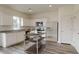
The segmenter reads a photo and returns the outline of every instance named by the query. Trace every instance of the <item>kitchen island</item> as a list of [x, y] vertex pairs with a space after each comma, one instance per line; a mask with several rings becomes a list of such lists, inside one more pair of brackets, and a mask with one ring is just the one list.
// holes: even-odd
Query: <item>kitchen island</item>
[[[6, 26], [0, 26], [0, 46], [4, 48], [15, 45], [16, 44], [21, 43], [22, 41], [23, 45], [21, 46], [23, 51], [28, 51], [26, 52], [30, 53], [33, 51], [33, 53], [40, 53], [39, 52], [38, 48], [39, 50], [42, 46], [43, 45], [45, 44], [45, 40], [43, 39], [47, 39], [45, 37], [45, 31], [39, 31], [35, 30], [36, 27], [31, 26], [33, 27], [27, 26], [18, 27]], [[29, 32], [29, 34], [27, 34], [25, 33], [29, 30], [27, 29], [31, 30]], [[25, 37], [29, 36], [31, 38], [28, 39]], [[27, 42], [28, 40], [28, 44]], [[29, 51], [30, 49], [30, 52]], [[35, 51], [36, 52], [34, 52], [34, 51]]]
[[1, 45], [4, 49], [5, 48], [12, 45], [19, 43], [23, 41], [24, 41], [25, 37], [24, 34], [25, 36], [25, 29], [21, 27], [16, 27], [16, 28], [9, 26], [0, 26], [0, 47]]

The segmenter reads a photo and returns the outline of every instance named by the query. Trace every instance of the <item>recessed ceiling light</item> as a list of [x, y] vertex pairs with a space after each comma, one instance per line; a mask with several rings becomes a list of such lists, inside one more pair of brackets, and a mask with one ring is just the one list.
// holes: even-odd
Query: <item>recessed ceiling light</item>
[[52, 5], [49, 5], [49, 7], [52, 7]]
[[29, 7], [28, 12], [32, 12], [32, 9], [30, 8]]

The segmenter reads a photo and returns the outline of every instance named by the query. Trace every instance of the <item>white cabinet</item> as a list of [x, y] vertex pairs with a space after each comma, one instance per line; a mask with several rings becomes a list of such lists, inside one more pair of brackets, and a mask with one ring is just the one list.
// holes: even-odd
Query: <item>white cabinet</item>
[[16, 43], [17, 39], [16, 37], [17, 37], [15, 32], [13, 33], [6, 33], [6, 39], [5, 37], [6, 43], [5, 41], [6, 45], [7, 46], [8, 46], [12, 45]]
[[0, 25], [4, 24], [3, 23], [3, 19], [2, 21], [3, 16], [1, 12], [0, 13]]
[[0, 25], [12, 25], [13, 23], [12, 16], [7, 14], [3, 13], [0, 12]]
[[24, 41], [25, 37], [25, 31], [21, 31], [21, 32], [16, 33], [16, 40], [17, 38], [16, 42], [20, 42]]
[[2, 44], [2, 34], [0, 34], [0, 47]]
[[24, 41], [25, 38], [24, 33], [25, 35], [25, 31], [20, 31], [22, 32], [15, 32], [7, 33], [3, 33], [2, 46], [3, 47], [7, 47], [21, 42]]
[[3, 16], [2, 21], [3, 25], [12, 25], [13, 23], [12, 24], [13, 19], [12, 21], [12, 16], [5, 14], [3, 14]]

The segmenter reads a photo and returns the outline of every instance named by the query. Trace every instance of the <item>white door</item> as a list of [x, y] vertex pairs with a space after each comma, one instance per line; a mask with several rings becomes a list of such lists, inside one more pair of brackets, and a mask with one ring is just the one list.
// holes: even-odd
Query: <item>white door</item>
[[65, 16], [61, 18], [61, 43], [71, 43], [72, 37], [72, 23], [71, 16]]
[[79, 13], [77, 13], [76, 15], [75, 13], [75, 18], [73, 20], [73, 44], [75, 44], [79, 49]]

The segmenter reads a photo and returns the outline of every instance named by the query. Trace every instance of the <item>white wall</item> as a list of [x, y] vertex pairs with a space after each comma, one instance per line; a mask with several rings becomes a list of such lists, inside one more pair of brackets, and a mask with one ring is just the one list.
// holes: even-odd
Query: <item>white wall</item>
[[73, 22], [73, 35], [72, 44], [76, 49], [78, 52], [79, 54], [79, 5], [74, 5], [74, 11], [72, 12], [74, 12], [72, 20]]
[[79, 5], [69, 5], [71, 6], [67, 6], [60, 8], [59, 9], [59, 20], [60, 26], [59, 31], [60, 29], [59, 37], [59, 41], [62, 43], [69, 43], [73, 45], [71, 46], [74, 46], [78, 52], [79, 54]]
[[[9, 7], [0, 6], [0, 25], [12, 25], [12, 17], [14, 16], [23, 17], [24, 19], [24, 25], [26, 25], [30, 24], [27, 22], [30, 22], [26, 20], [30, 20], [28, 18], [28, 15], [22, 13], [12, 9], [8, 8]], [[27, 24], [27, 23], [28, 23], [29, 24]]]

